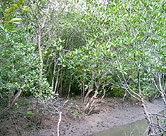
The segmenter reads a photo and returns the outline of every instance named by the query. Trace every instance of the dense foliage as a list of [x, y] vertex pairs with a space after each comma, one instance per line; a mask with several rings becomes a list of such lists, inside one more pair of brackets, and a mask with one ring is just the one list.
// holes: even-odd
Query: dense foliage
[[[165, 87], [165, 61], [166, 49], [165, 45], [166, 41], [165, 24], [165, 2], [158, 2], [138, 1], [129, 1], [125, 2], [121, 1], [110, 2], [107, 4], [103, 4], [90, 1], [86, 3], [86, 9], [80, 12], [78, 15], [80, 19], [81, 29], [83, 29], [84, 35], [86, 37], [87, 45], [82, 48], [77, 49], [67, 54], [67, 65], [73, 72], [87, 90], [91, 86], [91, 82], [94, 82], [97, 88], [99, 82], [100, 86], [104, 87], [109, 85], [113, 88], [122, 88], [126, 90], [130, 94], [137, 97], [139, 80], [143, 94], [149, 97], [154, 97], [157, 93], [156, 88], [153, 84], [153, 81], [157, 82], [157, 75], [163, 75], [162, 82], [162, 86]], [[94, 77], [91, 76], [94, 71]], [[138, 79], [138, 74], [140, 75], [140, 79]]]
[[58, 93], [62, 96], [69, 96], [72, 94], [80, 94], [84, 97], [96, 95], [94, 97], [103, 96], [109, 92], [116, 96], [122, 96], [129, 94], [138, 99], [140, 98], [139, 91], [141, 89], [141, 94], [151, 98], [161, 95], [165, 98], [166, 79], [165, 75], [166, 69], [166, 31], [166, 13], [166, 1], [111, 1], [107, 2], [81, 1], [74, 2], [68, 1], [21, 1], [4, 1], [1, 5], [1, 22], [0, 57], [1, 61], [0, 66], [0, 91], [1, 97], [10, 96], [16, 94], [20, 89], [23, 95], [33, 95], [42, 97], [48, 94]]
[[[5, 97], [8, 96], [9, 100], [8, 99], [8, 104], [9, 106], [14, 103], [17, 98], [18, 97], [19, 97], [21, 93], [25, 95], [31, 95], [43, 97], [43, 93], [45, 93], [50, 90], [49, 85], [45, 79], [42, 81], [39, 80], [39, 64], [38, 51], [37, 53], [33, 42], [27, 42], [31, 40], [30, 38], [29, 38], [26, 30], [27, 28], [22, 27], [21, 19], [21, 15], [25, 12], [31, 11], [27, 8], [29, 7], [24, 6], [24, 1], [16, 2], [15, 4], [9, 3], [6, 0], [6, 4], [4, 1], [4, 5], [1, 5], [1, 26], [0, 33], [1, 31], [0, 48], [1, 52], [0, 53], [0, 61], [1, 59], [0, 68], [0, 83], [1, 97]], [[10, 6], [12, 7], [7, 7]]]

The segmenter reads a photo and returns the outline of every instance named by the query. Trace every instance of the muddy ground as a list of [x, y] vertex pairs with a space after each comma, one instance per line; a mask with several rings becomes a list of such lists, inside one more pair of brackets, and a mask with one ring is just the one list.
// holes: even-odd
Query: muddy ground
[[[90, 136], [96, 133], [110, 128], [115, 126], [122, 125], [134, 122], [143, 119], [144, 117], [143, 111], [139, 103], [133, 100], [128, 100], [124, 102], [121, 98], [104, 98], [103, 100], [99, 100], [95, 105], [95, 108], [92, 113], [88, 115], [84, 113], [84, 105], [81, 103], [79, 98], [74, 99], [70, 99], [62, 108], [61, 106], [62, 117], [60, 124], [60, 136]], [[1, 116], [0, 125], [0, 136], [15, 136], [19, 133], [23, 136], [57, 136], [57, 126], [59, 119], [59, 114], [55, 113], [50, 113], [51, 110], [47, 111], [41, 105], [38, 111], [34, 110], [35, 104], [36, 106], [36, 101], [32, 99], [29, 104], [23, 104], [30, 100], [25, 98], [21, 100], [23, 105], [19, 104], [10, 112], [11, 116], [7, 115], [2, 118]], [[156, 99], [153, 103], [146, 101], [146, 105], [149, 112], [156, 113], [160, 112], [166, 108], [164, 104], [161, 99]], [[67, 100], [61, 99], [61, 105]], [[40, 112], [44, 110], [46, 112]]]

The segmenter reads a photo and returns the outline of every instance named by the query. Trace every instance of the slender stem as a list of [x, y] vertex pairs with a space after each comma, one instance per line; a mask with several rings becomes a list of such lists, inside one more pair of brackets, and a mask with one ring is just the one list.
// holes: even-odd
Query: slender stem
[[161, 91], [160, 92], [162, 96], [162, 98], [165, 104], [166, 104], [166, 99], [165, 92], [162, 87], [161, 82], [161, 75], [160, 73], [158, 79], [159, 77], [159, 86]]
[[[42, 55], [41, 42], [41, 32], [45, 25], [45, 24], [47, 17], [48, 16], [45, 16], [43, 21], [42, 24], [41, 28], [39, 24], [38, 33], [38, 49], [39, 53], [40, 65], [40, 78], [39, 78], [41, 82], [42, 80], [43, 66], [43, 60]], [[47, 14], [48, 14], [50, 6], [49, 7], [49, 3], [48, 3], [48, 7], [46, 13]], [[47, 1], [49, 2], [49, 0]]]
[[59, 81], [58, 77], [59, 79], [59, 74], [60, 68], [58, 68], [57, 77], [56, 76], [56, 81], [54, 89], [54, 92], [56, 92], [58, 84], [58, 79]]
[[68, 94], [67, 98], [71, 97], [70, 96], [71, 86], [73, 81], [72, 78], [73, 74], [72, 76], [71, 74], [69, 86]]

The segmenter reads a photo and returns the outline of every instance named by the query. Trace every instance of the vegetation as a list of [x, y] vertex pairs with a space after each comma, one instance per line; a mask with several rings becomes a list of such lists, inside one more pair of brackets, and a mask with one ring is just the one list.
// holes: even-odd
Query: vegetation
[[[123, 1], [123, 0], [104, 2], [95, 2], [91, 0], [79, 1], [74, 2], [69, 0], [58, 1], [54, 0], [32, 0], [28, 1], [20, 0], [9, 1], [2, 1], [0, 7], [0, 63], [0, 96], [1, 100], [7, 99], [8, 108], [12, 107], [19, 96], [32, 96], [47, 101], [55, 98], [56, 94], [64, 97], [68, 97], [77, 95], [81, 96], [86, 104], [85, 109], [85, 113], [90, 113], [93, 109], [93, 105], [97, 98], [102, 98], [107, 94], [114, 96], [123, 97], [130, 96], [140, 101], [149, 124], [152, 124], [144, 102], [144, 98], [151, 100], [157, 97], [161, 96], [166, 105], [166, 26], [166, 2], [163, 0], [149, 0], [135, 1], [131, 0]], [[159, 132], [150, 127], [150, 134]]]

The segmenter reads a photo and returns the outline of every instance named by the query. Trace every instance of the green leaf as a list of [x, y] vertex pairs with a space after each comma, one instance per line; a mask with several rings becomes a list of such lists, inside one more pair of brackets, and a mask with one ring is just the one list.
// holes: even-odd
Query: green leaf
[[95, 94], [99, 94], [99, 92], [95, 91]]
[[0, 20], [0, 23], [3, 23], [3, 20]]
[[4, 29], [7, 29], [7, 23], [4, 24]]
[[17, 0], [16, 3], [19, 8], [20, 6], [20, 4]]
[[19, 22], [23, 19], [19, 18], [14, 18], [9, 21], [10, 22]]
[[20, 7], [16, 4], [12, 4], [13, 7], [19, 8]]
[[166, 46], [166, 45], [165, 45], [160, 48], [165, 48]]
[[9, 31], [11, 32], [15, 32], [19, 30], [15, 28], [11, 28], [6, 31], [10, 32]]
[[8, 14], [14, 11], [15, 10], [13, 6], [12, 8], [6, 9], [5, 8], [5, 13]]
[[24, 6], [24, 0], [20, 0], [21, 5]]
[[27, 114], [28, 115], [32, 115], [34, 113], [32, 111], [28, 111]]
[[3, 25], [0, 25], [0, 27], [3, 31], [4, 29]]
[[29, 10], [27, 7], [21, 9], [26, 12], [30, 12], [30, 8]]

